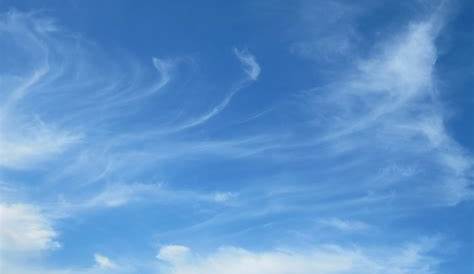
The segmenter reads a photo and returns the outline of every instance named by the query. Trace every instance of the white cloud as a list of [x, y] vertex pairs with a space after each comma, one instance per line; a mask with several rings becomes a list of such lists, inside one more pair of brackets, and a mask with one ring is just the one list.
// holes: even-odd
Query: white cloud
[[16, 123], [8, 122], [0, 119], [0, 147], [0, 167], [16, 169], [32, 168], [34, 165], [50, 159], [55, 156], [60, 154], [73, 145], [78, 143], [82, 139], [81, 135], [58, 129], [52, 126], [47, 125], [41, 121], [24, 122]]
[[[349, 70], [336, 82], [323, 88], [315, 89], [314, 100], [314, 129], [318, 134], [314, 143], [318, 145], [324, 144], [325, 148], [334, 147], [333, 155], [364, 155], [366, 162], [358, 165], [359, 170], [370, 169], [380, 164], [378, 157], [385, 155], [384, 159], [393, 162], [386, 165], [401, 164], [412, 169], [416, 166], [417, 174], [430, 174], [424, 178], [391, 173], [390, 181], [395, 182], [416, 180], [411, 188], [397, 184], [396, 195], [405, 195], [424, 199], [432, 204], [453, 205], [474, 196], [468, 182], [472, 172], [473, 161], [471, 156], [451, 137], [445, 125], [444, 108], [439, 100], [435, 71], [438, 55], [435, 41], [442, 26], [442, 17], [438, 12], [425, 20], [412, 23], [399, 34], [377, 43], [376, 51], [360, 62], [354, 70]], [[366, 183], [365, 187], [381, 188], [383, 184], [373, 185]], [[346, 172], [359, 172], [351, 169]], [[371, 180], [368, 173], [366, 181]]]
[[96, 263], [97, 266], [102, 269], [113, 269], [117, 268], [117, 267], [116, 263], [115, 263], [107, 257], [103, 255], [97, 253], [95, 254], [94, 255], [94, 259]]
[[213, 198], [215, 202], [222, 203], [226, 202], [236, 197], [237, 195], [237, 194], [230, 192], [216, 192]]
[[362, 85], [372, 91], [377, 91], [388, 92], [399, 98], [404, 98], [428, 91], [432, 88], [433, 80], [432, 75], [437, 56], [437, 52], [434, 41], [437, 34], [431, 21], [427, 21], [410, 25], [409, 29], [405, 33], [393, 40], [389, 40], [384, 50], [379, 55], [360, 64], [360, 69], [363, 73], [362, 82], [355, 83]]
[[158, 194], [161, 190], [161, 186], [158, 184], [147, 184], [133, 183], [131, 184], [116, 184], [108, 185], [104, 190], [100, 192], [96, 195], [89, 199], [84, 202], [83, 206], [88, 207], [119, 207], [124, 205], [130, 202], [139, 200], [148, 195], [154, 195]]
[[174, 264], [177, 264], [182, 262], [186, 260], [190, 254], [190, 250], [188, 247], [180, 245], [168, 245], [161, 247], [157, 256], [158, 259]]
[[161, 81], [162, 85], [164, 85], [168, 83], [170, 79], [170, 74], [169, 70], [174, 66], [173, 62], [164, 60], [159, 58], [155, 58], [157, 57], [153, 58], [152, 59], [153, 65], [154, 65], [161, 75]]
[[237, 57], [243, 66], [243, 68], [246, 73], [251, 80], [257, 80], [260, 74], [261, 70], [260, 66], [259, 65], [256, 60], [255, 56], [246, 50], [239, 50], [235, 48], [234, 47], [234, 52]]
[[49, 219], [43, 215], [41, 211], [31, 205], [25, 204], [0, 204], [0, 249], [9, 251], [20, 252], [39, 251], [57, 248], [59, 247], [59, 243], [55, 241], [58, 233], [54, 229]]
[[248, 78], [243, 81], [239, 82], [224, 98], [220, 103], [216, 105], [209, 111], [205, 113], [194, 118], [190, 119], [182, 124], [173, 128], [174, 132], [194, 127], [201, 125], [205, 123], [220, 113], [229, 105], [233, 98], [237, 93], [248, 85], [249, 79], [252, 81], [256, 81], [260, 75], [261, 69], [254, 56], [246, 50], [239, 50], [234, 47], [234, 52], [237, 57], [241, 63], [246, 74], [247, 74]]
[[234, 96], [241, 88], [242, 87], [238, 87], [230, 92], [224, 99], [224, 100], [214, 107], [208, 112], [193, 119], [175, 128], [174, 130], [177, 131], [198, 126], [205, 123], [212, 118], [224, 110], [231, 101]]
[[[432, 73], [437, 56], [434, 44], [435, 34], [429, 22], [412, 25], [404, 34], [387, 44], [384, 50], [361, 64], [356, 72], [327, 101], [339, 106], [343, 117], [320, 132], [327, 132], [329, 137], [324, 140], [334, 141], [339, 145], [342, 138], [362, 131], [364, 141], [377, 149], [380, 139], [396, 143], [400, 160], [404, 162], [418, 143], [406, 142], [420, 136], [429, 142], [428, 156], [447, 169], [446, 179], [451, 190], [441, 195], [452, 195], [453, 205], [468, 196], [465, 176], [471, 165], [471, 161], [448, 135], [444, 126], [441, 112], [430, 104], [418, 104], [418, 100], [430, 97], [434, 82]], [[66, 122], [57, 127], [27, 118], [23, 119], [21, 112], [33, 105], [13, 110], [14, 106], [30, 95], [31, 88], [43, 95], [34, 98], [49, 98], [43, 102], [34, 100], [34, 105], [42, 103], [45, 109], [65, 103], [80, 101], [80, 108], [71, 108], [74, 115], [64, 112], [69, 125], [81, 124], [94, 131], [95, 125], [89, 117], [124, 115], [121, 108], [112, 110], [112, 106], [147, 96], [170, 82], [172, 65], [168, 60], [153, 58], [153, 64], [161, 76], [160, 80], [142, 84], [143, 68], [132, 69], [131, 78], [115, 63], [111, 66], [118, 71], [118, 77], [96, 73], [97, 67], [82, 63], [83, 53], [66, 55], [81, 57], [73, 60], [64, 59], [66, 65], [57, 71], [58, 63], [47, 70], [34, 71], [31, 77], [12, 77], [20, 80], [7, 104], [10, 116], [2, 116], [0, 143], [0, 166], [20, 168], [49, 159], [62, 153], [81, 140], [81, 135], [67, 129]], [[207, 255], [194, 255], [187, 246], [171, 245], [162, 247], [157, 257], [173, 265], [174, 273], [292, 273], [428, 273], [435, 264], [417, 244], [386, 255], [374, 255], [369, 251], [337, 247], [323, 247], [305, 251], [285, 251], [275, 250], [256, 252], [232, 247], [224, 248]], [[1, 242], [6, 248], [24, 250], [47, 250], [57, 246], [56, 233], [48, 219], [40, 211], [28, 206], [18, 204], [1, 206]], [[156, 186], [140, 184], [117, 184], [109, 186], [78, 206], [87, 208], [118, 207], [148, 197], [158, 201], [168, 200], [173, 202], [186, 201], [188, 205], [194, 201], [227, 202], [235, 196], [231, 193], [219, 192], [214, 194], [164, 190]], [[165, 148], [143, 152], [148, 155], [154, 154], [153, 163], [160, 157], [169, 158], [207, 151], [217, 155], [249, 155], [275, 146], [266, 141], [240, 139], [236, 141], [214, 141], [162, 144]], [[240, 51], [236, 49], [235, 53], [247, 75], [245, 79], [225, 96], [222, 102], [203, 115], [178, 128], [183, 129], [203, 124], [226, 108], [235, 94], [247, 84], [258, 79], [261, 69], [254, 56], [247, 51]], [[328, 219], [324, 224], [346, 231], [362, 229], [365, 224], [355, 221]], [[272, 199], [271, 205], [279, 210], [285, 206], [310, 210], [312, 205], [295, 205], [303, 200], [300, 195], [295, 199]], [[332, 185], [328, 190], [331, 201], [324, 200], [324, 208], [352, 205], [350, 198], [343, 201], [337, 199]], [[73, 69], [74, 80], [61, 72], [77, 62], [87, 69], [95, 67], [89, 72], [83, 75], [80, 68]], [[95, 254], [95, 258], [98, 268], [111, 268], [115, 263], [103, 255]], [[394, 129], [405, 138], [402, 142], [395, 142], [387, 132]], [[106, 134], [105, 140], [89, 140], [98, 146], [113, 143]], [[151, 147], [147, 141], [155, 137], [146, 136], [138, 147], [147, 149]], [[260, 211], [249, 213], [244, 211], [228, 217], [258, 215]], [[41, 43], [23, 43], [45, 46], [51, 41], [43, 35]], [[52, 93], [64, 86], [72, 92], [66, 94]], [[55, 100], [76, 93], [87, 98], [71, 96], [66, 100]], [[119, 167], [127, 168], [131, 162], [128, 157], [123, 157], [125, 164]], [[353, 184], [359, 191], [366, 190], [367, 185]], [[110, 132], [114, 127], [110, 127], [100, 127], [99, 132]], [[134, 147], [131, 143], [121, 144], [120, 149]], [[103, 81], [113, 84], [97, 85], [95, 81]], [[50, 25], [43, 28], [49, 31], [55, 28]], [[149, 162], [140, 157], [138, 163]], [[88, 83], [87, 89], [83, 88], [83, 81]], [[47, 75], [55, 77], [43, 81]], [[311, 199], [318, 206], [319, 199]], [[58, 83], [54, 79], [67, 79]], [[332, 111], [334, 105], [329, 104], [328, 108]], [[313, 192], [304, 195], [321, 195]], [[94, 90], [91, 97], [87, 91]], [[110, 144], [110, 150], [117, 149]], [[420, 146], [425, 148], [425, 144], [420, 142]], [[262, 199], [253, 199], [259, 203]], [[379, 149], [374, 154], [381, 154]], [[91, 152], [93, 158], [98, 156]]]
[[158, 58], [154, 57], [156, 58], [152, 58], [153, 64], [160, 74], [161, 75], [161, 79], [157, 84], [157, 88], [156, 86], [155, 90], [158, 90], [162, 88], [167, 85], [170, 81], [172, 76], [171, 73], [173, 69], [174, 69], [176, 65], [176, 61], [172, 60], [167, 60]]
[[[35, 167], [39, 164], [58, 156], [80, 142], [89, 132], [95, 132], [111, 119], [124, 114], [119, 107], [155, 94], [173, 79], [173, 69], [176, 64], [176, 60], [152, 58], [152, 64], [146, 66], [136, 63], [133, 59], [115, 58], [82, 37], [65, 31], [55, 24], [53, 19], [43, 17], [38, 12], [24, 13], [13, 10], [0, 16], [0, 26], [1, 46], [11, 49], [7, 57], [10, 62], [2, 62], [0, 84], [5, 92], [0, 95], [0, 167], [23, 169]], [[98, 140], [86, 140], [91, 144]], [[96, 115], [100, 112], [100, 120]], [[160, 75], [156, 77], [156, 70]]]
[[347, 232], [363, 231], [369, 229], [370, 227], [368, 224], [360, 221], [354, 220], [344, 220], [337, 218], [330, 218], [326, 219], [323, 219], [319, 221], [320, 224], [328, 227], [335, 228], [335, 229]]
[[188, 205], [193, 204], [211, 208], [213, 207], [225, 205], [231, 202], [238, 194], [230, 192], [201, 192], [184, 190], [180, 190], [168, 188], [162, 183], [111, 183], [106, 185], [103, 189], [96, 191], [84, 193], [77, 193], [72, 197], [65, 196], [61, 195], [57, 202], [46, 207], [51, 216], [58, 218], [65, 218], [93, 210], [102, 209], [111, 209], [123, 207], [133, 204], [141, 204], [180, 205]]
[[260, 274], [316, 274], [354, 274], [358, 273], [389, 274], [414, 273], [421, 274], [436, 273], [438, 261], [427, 254], [432, 246], [423, 242], [390, 249], [379, 248], [375, 251], [365, 250], [354, 248], [345, 248], [338, 246], [323, 246], [305, 251], [274, 250], [270, 251], [254, 252], [240, 248], [225, 247], [205, 256], [190, 253], [189, 248], [185, 248], [186, 259], [175, 260], [173, 255], [171, 260], [166, 260], [173, 265], [168, 273], [179, 274], [218, 274], [223, 273], [230, 274], [251, 273]]

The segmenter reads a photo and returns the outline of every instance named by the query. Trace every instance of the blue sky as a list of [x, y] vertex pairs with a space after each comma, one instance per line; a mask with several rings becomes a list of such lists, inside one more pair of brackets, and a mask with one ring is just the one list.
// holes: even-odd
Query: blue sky
[[0, 240], [0, 272], [7, 274], [103, 274], [114, 273], [187, 274], [258, 273], [271, 274], [440, 273], [457, 274], [474, 272], [473, 173], [474, 128], [472, 124], [474, 74], [474, 3], [470, 1], [205, 1], [0, 1]]

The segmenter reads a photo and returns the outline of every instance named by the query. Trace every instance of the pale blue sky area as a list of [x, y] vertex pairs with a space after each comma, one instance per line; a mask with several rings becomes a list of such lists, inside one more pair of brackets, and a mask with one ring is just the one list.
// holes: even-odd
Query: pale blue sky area
[[474, 106], [474, 1], [303, 1], [130, 1], [0, 1], [0, 272], [6, 274], [243, 274], [439, 274], [466, 274], [474, 272], [473, 174], [474, 132], [472, 110]]

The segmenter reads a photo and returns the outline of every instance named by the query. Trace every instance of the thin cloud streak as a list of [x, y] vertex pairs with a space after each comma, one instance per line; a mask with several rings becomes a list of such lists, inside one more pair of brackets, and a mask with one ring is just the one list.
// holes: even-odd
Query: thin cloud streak
[[212, 118], [217, 115], [227, 107], [235, 95], [241, 90], [245, 88], [252, 82], [257, 80], [259, 75], [261, 71], [260, 65], [257, 63], [255, 58], [252, 54], [245, 50], [240, 51], [234, 47], [234, 52], [237, 57], [241, 63], [244, 70], [248, 78], [241, 81], [230, 91], [222, 101], [209, 112], [182, 125], [177, 127], [174, 131], [178, 131], [198, 126], [205, 123]]

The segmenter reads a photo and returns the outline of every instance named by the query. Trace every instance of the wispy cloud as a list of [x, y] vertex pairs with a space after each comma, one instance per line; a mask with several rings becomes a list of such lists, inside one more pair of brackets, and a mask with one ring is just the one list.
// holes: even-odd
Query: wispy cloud
[[369, 229], [370, 227], [371, 226], [366, 223], [361, 221], [353, 220], [344, 220], [337, 218], [330, 218], [326, 219], [319, 220], [319, 224], [342, 231], [347, 232], [352, 232], [363, 231]]
[[180, 130], [189, 128], [197, 126], [202, 124], [206, 122], [210, 119], [218, 114], [226, 108], [237, 93], [248, 85], [249, 81], [256, 81], [261, 71], [260, 65], [256, 61], [255, 57], [250, 53], [246, 50], [239, 50], [234, 47], [234, 52], [238, 59], [241, 63], [244, 70], [248, 77], [248, 79], [241, 81], [235, 85], [232, 89], [224, 98], [219, 104], [214, 107], [208, 112], [196, 118], [194, 118], [180, 126], [179, 126], [174, 130]]
[[24, 121], [20, 119], [16, 119], [16, 121], [7, 121], [0, 119], [0, 166], [15, 169], [21, 169], [37, 167], [37, 165], [60, 154], [72, 146], [79, 143], [82, 138], [81, 134], [59, 129], [51, 125], [46, 125], [42, 120]]
[[[27, 61], [20, 67], [10, 67], [11, 73], [2, 74], [0, 81], [5, 92], [1, 99], [0, 108], [0, 165], [9, 168], [30, 168], [37, 164], [60, 154], [87, 137], [86, 129], [101, 124], [101, 119], [86, 120], [100, 109], [105, 120], [117, 114], [105, 109], [117, 109], [125, 103], [145, 97], [164, 87], [171, 80], [171, 69], [175, 63], [154, 58], [153, 61], [161, 77], [159, 80], [154, 80], [151, 71], [148, 79], [139, 79], [138, 73], [143, 74], [144, 69], [133, 64], [124, 70], [131, 69], [130, 79], [113, 78], [119, 74], [114, 74], [115, 68], [105, 78], [93, 72], [110, 65], [111, 60], [103, 61], [102, 55], [98, 59], [94, 54], [101, 55], [99, 50], [86, 41], [67, 34], [51, 21], [36, 14], [11, 11], [0, 18], [0, 33], [6, 40], [14, 44], [15, 50], [12, 54]], [[55, 111], [63, 114], [59, 117], [54, 115]], [[65, 99], [65, 95], [72, 98]]]
[[121, 208], [132, 205], [148, 204], [152, 204], [164, 206], [178, 206], [188, 208], [198, 205], [204, 208], [221, 208], [234, 205], [238, 199], [238, 194], [233, 192], [211, 191], [196, 191], [172, 188], [163, 183], [109, 183], [95, 191], [89, 191], [77, 193], [73, 195], [60, 195], [58, 201], [41, 204], [42, 208], [47, 214], [55, 219], [61, 220], [80, 215], [84, 215], [91, 211], [102, 210], [109, 210]]
[[237, 57], [242, 64], [245, 72], [251, 80], [257, 80], [261, 72], [261, 70], [260, 66], [257, 62], [255, 56], [251, 54], [248, 50], [240, 50], [236, 48], [234, 48], [234, 52]]
[[158, 81], [157, 87], [157, 91], [158, 90], [166, 85], [170, 82], [171, 78], [171, 70], [176, 66], [176, 62], [175, 61], [159, 59], [160, 58], [152, 58], [154, 66], [158, 71], [160, 74], [161, 79], [159, 83]]
[[[445, 125], [445, 110], [438, 98], [437, 80], [434, 72], [438, 55], [435, 41], [443, 24], [443, 11], [437, 11], [428, 19], [411, 23], [400, 33], [379, 42], [376, 49], [370, 57], [359, 61], [355, 69], [346, 71], [336, 83], [309, 91], [312, 104], [307, 104], [308, 96], [305, 97], [305, 105], [315, 110], [312, 123], [317, 134], [311, 144], [321, 147], [334, 147], [333, 153], [334, 157], [348, 156], [355, 157], [363, 152], [368, 161], [364, 164], [359, 164], [358, 169], [369, 170], [379, 165], [373, 161], [383, 154], [385, 162], [402, 163], [416, 167], [418, 177], [393, 174], [392, 178], [399, 181], [397, 192], [401, 195], [417, 196], [430, 191], [431, 204], [456, 204], [463, 200], [472, 198], [472, 192], [468, 182], [472, 172], [472, 158], [450, 135]], [[416, 180], [416, 184], [411, 188], [400, 183], [408, 180]], [[434, 186], [430, 173], [436, 177]], [[449, 159], [454, 159], [451, 165]]]
[[[261, 111], [237, 105], [236, 96], [256, 81], [269, 80], [260, 78], [262, 69], [255, 56], [248, 50], [233, 49], [244, 75], [229, 88], [219, 88], [216, 80], [211, 86], [224, 92], [208, 104], [205, 89], [180, 80], [183, 63], [179, 57], [145, 57], [143, 62], [126, 54], [117, 54], [68, 31], [39, 13], [11, 12], [0, 17], [0, 47], [13, 48], [0, 66], [0, 84], [5, 91], [0, 96], [0, 196], [0, 250], [21, 255], [1, 269], [7, 274], [28, 273], [66, 273], [73, 274], [138, 273], [143, 264], [150, 269], [159, 264], [159, 273], [301, 273], [437, 273], [438, 260], [432, 253], [436, 244], [430, 241], [372, 247], [357, 237], [370, 236], [373, 241], [382, 238], [388, 242], [394, 239], [390, 232], [367, 236], [378, 223], [397, 218], [406, 211], [419, 212], [427, 206], [454, 206], [472, 198], [473, 157], [452, 137], [447, 125], [446, 108], [439, 98], [437, 69], [438, 51], [436, 40], [442, 29], [445, 14], [439, 11], [405, 25], [399, 31], [382, 32], [364, 54], [351, 50], [356, 28], [328, 35], [325, 30], [308, 40], [321, 42], [293, 44], [292, 49], [321, 66], [321, 59], [314, 56], [323, 53], [349, 59], [353, 62], [337, 73], [332, 70], [330, 79], [312, 79], [323, 84], [299, 94], [302, 104], [295, 104], [293, 95], [285, 91], [270, 99], [268, 91], [259, 93], [256, 101], [272, 111]], [[161, 236], [160, 242], [186, 243], [161, 246], [156, 258], [123, 259], [105, 251], [92, 254], [96, 247], [115, 243], [106, 239], [91, 250], [89, 266], [52, 269], [36, 261], [26, 262], [30, 253], [41, 257], [60, 246], [60, 226], [73, 218], [93, 220], [93, 225], [101, 228], [102, 220], [93, 216], [118, 211], [125, 214], [151, 206], [157, 209], [153, 214], [179, 209], [185, 214], [183, 219], [160, 226], [150, 222], [147, 227], [158, 230], [139, 237]], [[222, 118], [234, 106], [257, 114], [239, 123]], [[354, 246], [342, 246], [337, 240], [354, 235]], [[298, 247], [288, 249], [267, 248], [276, 242]], [[273, 78], [269, 81], [287, 81], [288, 86], [301, 85], [300, 81]], [[313, 244], [329, 238], [335, 241], [330, 245]], [[296, 246], [301, 242], [291, 234], [304, 237], [304, 248]], [[26, 192], [20, 203], [15, 191]], [[299, 73], [298, 78], [313, 77], [311, 73]], [[271, 105], [274, 100], [286, 101], [276, 107]], [[334, 23], [344, 20], [345, 9]], [[188, 111], [188, 101], [198, 102]], [[139, 212], [148, 221], [150, 212]], [[225, 247], [226, 240], [239, 247]], [[262, 243], [244, 245], [256, 239]], [[136, 252], [140, 257], [150, 252]], [[206, 243], [193, 245], [193, 241]]]

